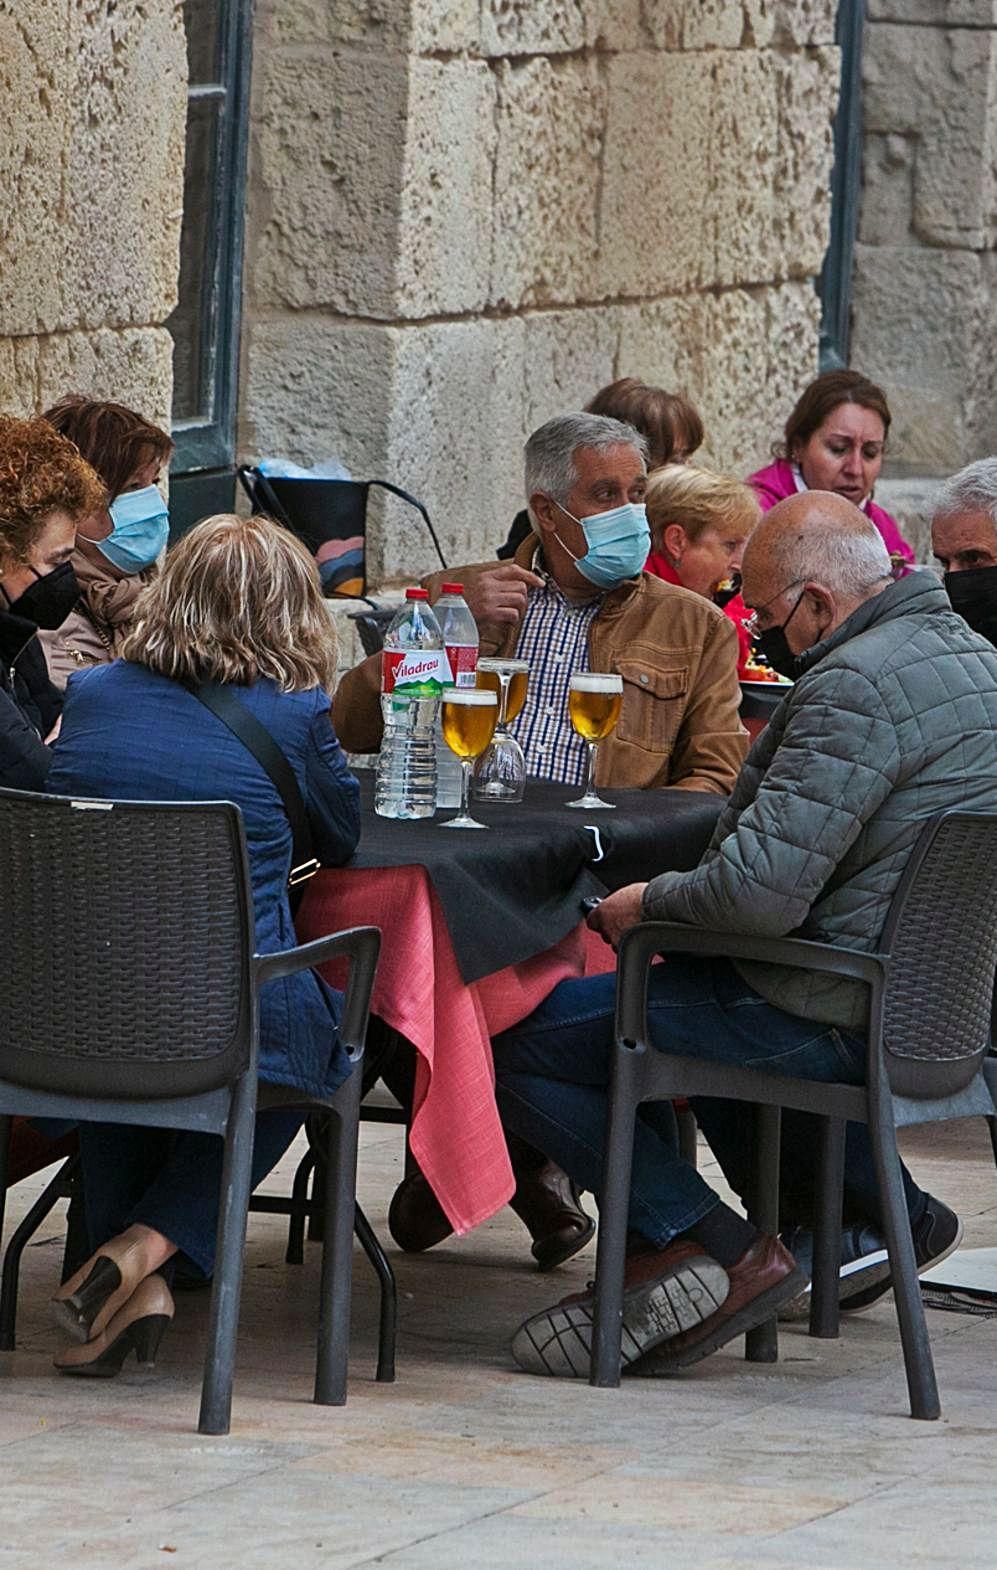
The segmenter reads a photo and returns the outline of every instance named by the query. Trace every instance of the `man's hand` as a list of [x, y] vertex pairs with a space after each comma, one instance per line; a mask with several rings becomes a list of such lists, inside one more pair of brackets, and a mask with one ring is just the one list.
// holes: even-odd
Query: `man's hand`
[[647, 883], [633, 883], [607, 896], [588, 916], [588, 925], [616, 950], [623, 932], [642, 921], [642, 902]]
[[542, 586], [542, 579], [514, 563], [500, 565], [477, 576], [465, 586], [465, 598], [478, 625], [493, 623], [517, 624], [525, 614], [529, 588]]

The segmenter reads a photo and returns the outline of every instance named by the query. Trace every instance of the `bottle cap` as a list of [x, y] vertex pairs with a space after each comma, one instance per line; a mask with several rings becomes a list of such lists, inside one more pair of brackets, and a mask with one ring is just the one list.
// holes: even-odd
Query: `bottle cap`
[[459, 583], [442, 583], [442, 594], [459, 595], [463, 595], [463, 584]]
[[420, 587], [411, 587], [406, 589], [405, 594], [406, 600], [428, 600], [428, 591]]

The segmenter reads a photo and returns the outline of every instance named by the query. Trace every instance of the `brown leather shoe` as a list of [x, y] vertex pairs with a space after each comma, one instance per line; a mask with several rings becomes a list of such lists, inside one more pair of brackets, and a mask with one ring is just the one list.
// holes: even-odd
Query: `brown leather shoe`
[[452, 1227], [422, 1171], [415, 1170], [399, 1184], [392, 1198], [388, 1213], [388, 1225], [391, 1236], [401, 1249], [408, 1252], [419, 1252], [432, 1247], [452, 1234]]
[[727, 1272], [730, 1283], [729, 1295], [717, 1311], [690, 1329], [685, 1329], [632, 1372], [643, 1375], [664, 1374], [693, 1365], [728, 1342], [770, 1319], [782, 1304], [793, 1298], [805, 1285], [808, 1278], [778, 1238], [763, 1233]]
[[[709, 1317], [713, 1318], [729, 1292], [728, 1274], [696, 1244], [685, 1240], [671, 1243], [664, 1249], [628, 1254], [624, 1276], [622, 1364], [626, 1368], [649, 1351]], [[515, 1334], [511, 1349], [517, 1364], [530, 1373], [559, 1376], [588, 1377], [594, 1297], [593, 1282], [585, 1292], [570, 1295], [552, 1307], [528, 1318]]]
[[[553, 1163], [519, 1143], [509, 1143], [518, 1187], [509, 1205], [526, 1226], [533, 1240], [532, 1252], [540, 1270], [550, 1270], [578, 1252], [593, 1236], [596, 1224], [581, 1207], [578, 1192], [569, 1177]], [[452, 1227], [425, 1177], [418, 1169], [401, 1181], [392, 1199], [388, 1214], [389, 1232], [399, 1247], [408, 1252], [421, 1252], [434, 1246], [452, 1234]]]
[[525, 1171], [518, 1162], [514, 1167], [518, 1185], [509, 1205], [529, 1231], [533, 1240], [531, 1251], [541, 1272], [551, 1270], [578, 1252], [595, 1233], [595, 1222], [581, 1207], [579, 1191], [567, 1174], [554, 1163], [546, 1159], [538, 1166]]

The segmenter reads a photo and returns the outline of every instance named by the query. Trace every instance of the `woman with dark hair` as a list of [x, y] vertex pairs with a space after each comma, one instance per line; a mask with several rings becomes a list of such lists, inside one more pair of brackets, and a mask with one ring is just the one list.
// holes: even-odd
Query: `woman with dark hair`
[[914, 562], [914, 551], [901, 534], [895, 519], [871, 500], [879, 476], [892, 416], [883, 389], [856, 371], [843, 369], [822, 373], [804, 389], [785, 426], [784, 441], [773, 449], [776, 461], [748, 477], [764, 512], [787, 497], [805, 490], [824, 490], [843, 496], [864, 511], [878, 529], [891, 556], [895, 576], [902, 576]]
[[77, 524], [103, 504], [104, 491], [96, 475], [70, 442], [57, 434], [45, 421], [0, 416], [0, 787], [41, 791], [52, 757], [47, 743], [59, 718], [63, 699], [50, 681], [38, 636], [39, 628], [54, 629], [68, 616], [79, 593], [72, 563]]
[[[255, 756], [188, 688], [216, 681], [268, 731], [294, 771], [306, 808], [316, 856], [326, 865], [339, 865], [353, 853], [359, 836], [359, 791], [332, 728], [329, 697], [336, 671], [336, 644], [314, 562], [299, 541], [268, 520], [224, 515], [207, 519], [183, 537], [142, 599], [120, 660], [71, 677], [48, 790], [76, 797], [178, 801], [227, 799], [241, 807], [246, 832], [259, 952], [273, 952], [295, 945], [287, 892], [293, 837], [280, 794]], [[90, 1259], [55, 1294], [55, 1318], [75, 1343], [56, 1356], [56, 1366], [68, 1374], [115, 1374], [131, 1351], [148, 1364], [174, 1309], [168, 1281], [175, 1255], [184, 1255], [187, 1272], [209, 1277], [213, 1271], [223, 1140], [213, 1135], [86, 1123], [79, 1130]], [[310, 970], [266, 984], [260, 995], [260, 1079], [330, 1095], [350, 1071], [337, 1031], [343, 998]], [[253, 1158], [254, 1186], [278, 1162], [301, 1124], [298, 1111], [270, 1109], [258, 1115]]]
[[[704, 426], [698, 411], [684, 395], [653, 386], [633, 377], [622, 377], [600, 389], [585, 407], [585, 412], [608, 417], [632, 425], [648, 442], [647, 468], [649, 472], [666, 464], [684, 464], [697, 450], [704, 440]], [[514, 519], [507, 540], [496, 553], [500, 560], [510, 559], [532, 530], [525, 508]]]
[[47, 411], [43, 419], [71, 441], [100, 477], [106, 490], [106, 502], [79, 526], [73, 562], [81, 593], [72, 611], [60, 628], [42, 637], [51, 680], [63, 689], [71, 671], [113, 661], [129, 628], [136, 599], [155, 570], [154, 564], [166, 545], [169, 531], [168, 508], [156, 482], [174, 447], [170, 436], [137, 413], [116, 403], [68, 395]]

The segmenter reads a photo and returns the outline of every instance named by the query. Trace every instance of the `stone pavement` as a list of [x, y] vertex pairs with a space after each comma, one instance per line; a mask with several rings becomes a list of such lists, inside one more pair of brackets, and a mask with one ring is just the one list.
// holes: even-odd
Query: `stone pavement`
[[[372, 1382], [376, 1294], [365, 1261], [357, 1259], [349, 1405], [337, 1410], [310, 1405], [317, 1264], [314, 1246], [301, 1270], [283, 1264], [282, 1224], [274, 1217], [252, 1217], [232, 1434], [202, 1439], [194, 1430], [207, 1297], [185, 1294], [155, 1372], [90, 1383], [55, 1376], [48, 1363], [57, 1341], [45, 1305], [58, 1273], [61, 1217], [26, 1254], [19, 1351], [0, 1357], [0, 1567], [90, 1570], [305, 1570], [374, 1565], [396, 1570], [609, 1570], [621, 1564], [694, 1570], [755, 1570], [759, 1567], [991, 1569], [994, 1456], [997, 1443], [997, 1320], [930, 1314], [944, 1409], [942, 1422], [922, 1425], [909, 1420], [891, 1301], [848, 1322], [839, 1343], [812, 1342], [798, 1326], [785, 1330], [778, 1366], [747, 1365], [730, 1349], [677, 1379], [629, 1381], [616, 1393], [521, 1375], [507, 1356], [507, 1339], [521, 1316], [583, 1283], [592, 1268], [592, 1248], [549, 1278], [533, 1271], [520, 1224], [507, 1211], [476, 1233], [421, 1258], [396, 1257], [402, 1300], [398, 1382], [388, 1387]], [[997, 1186], [984, 1125], [962, 1122], [906, 1142], [916, 1174], [965, 1214], [968, 1244], [997, 1245]], [[378, 1124], [364, 1131], [360, 1196], [379, 1229], [402, 1162], [399, 1130]], [[18, 1218], [38, 1185], [28, 1183], [11, 1197]]]

